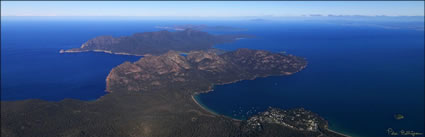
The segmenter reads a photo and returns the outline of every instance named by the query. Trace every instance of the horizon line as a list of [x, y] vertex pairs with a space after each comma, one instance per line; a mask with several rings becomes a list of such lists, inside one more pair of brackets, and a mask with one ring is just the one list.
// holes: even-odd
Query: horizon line
[[1, 17], [197, 17], [201, 18], [216, 17], [224, 18], [243, 17], [269, 17], [267, 18], [274, 17], [425, 17], [425, 15], [335, 15], [331, 14], [327, 15], [313, 14], [309, 14], [311, 15], [284, 15], [278, 16], [274, 15], [256, 16], [130, 16], [124, 15], [120, 16], [114, 15], [109, 16], [107, 15], [102, 15], [84, 16], [80, 16], [60, 15], [61, 16], [53, 15], [35, 15], [37, 16], [29, 15], [1, 15]]

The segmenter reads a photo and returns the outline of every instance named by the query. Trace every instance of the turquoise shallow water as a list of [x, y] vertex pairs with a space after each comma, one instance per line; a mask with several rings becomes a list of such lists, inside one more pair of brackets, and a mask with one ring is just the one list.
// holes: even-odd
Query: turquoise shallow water
[[[174, 22], [164, 21], [10, 21], [2, 20], [1, 63], [1, 100], [18, 100], [34, 98], [57, 101], [66, 98], [72, 98], [86, 100], [93, 100], [105, 94], [105, 79], [111, 68], [125, 61], [135, 61], [141, 57], [104, 54], [98, 53], [59, 54], [58, 50], [78, 47], [87, 40], [100, 35], [111, 35], [116, 36], [129, 35], [136, 32], [155, 31], [155, 26], [162, 26], [180, 24], [201, 24], [231, 26], [247, 29], [241, 32], [227, 31], [209, 31], [214, 34], [227, 33], [238, 33], [251, 34], [258, 37], [250, 39], [245, 39], [232, 43], [215, 46], [220, 49], [231, 50], [241, 48], [262, 49], [277, 52], [284, 50], [288, 53], [308, 58], [309, 63], [306, 69], [293, 75], [285, 77], [272, 77], [243, 81], [231, 84], [216, 86], [213, 92], [196, 96], [199, 101], [209, 109], [217, 113], [240, 119], [244, 119], [271, 106], [285, 108], [303, 107], [318, 113], [330, 121], [331, 129], [352, 135], [371, 137], [384, 137], [388, 128], [411, 130], [424, 133], [424, 38], [424, 31], [397, 29], [385, 29], [358, 25], [354, 26], [348, 26], [306, 21], [275, 22], [223, 21], [219, 22], [209, 21], [198, 21], [192, 22], [178, 21]], [[392, 117], [396, 112], [405, 115], [405, 119], [397, 121]]]

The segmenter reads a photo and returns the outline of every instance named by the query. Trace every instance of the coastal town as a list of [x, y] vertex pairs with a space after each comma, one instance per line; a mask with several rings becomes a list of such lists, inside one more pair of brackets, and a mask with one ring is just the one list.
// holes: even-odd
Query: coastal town
[[262, 124], [267, 123], [273, 123], [285, 126], [294, 129], [302, 131], [318, 131], [319, 127], [319, 122], [320, 118], [314, 113], [303, 108], [300, 108], [288, 110], [283, 110], [276, 108], [269, 108], [267, 111], [259, 113], [259, 114], [254, 116], [247, 120], [248, 124], [249, 125], [254, 129], [258, 130], [262, 130]]

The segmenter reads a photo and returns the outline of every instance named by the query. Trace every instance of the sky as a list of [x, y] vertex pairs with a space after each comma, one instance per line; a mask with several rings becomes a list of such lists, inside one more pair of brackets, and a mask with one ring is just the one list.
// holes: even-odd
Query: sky
[[180, 17], [184, 16], [199, 17], [225, 17], [248, 16], [286, 16], [321, 15], [354, 15], [377, 16], [383, 15], [388, 16], [424, 16], [424, 1], [333, 1], [268, 1], [264, 2], [252, 1], [197, 1], [159, 1], [155, 2], [149, 1], [60, 1], [36, 1], [32, 2], [28, 1], [1, 1], [1, 16], [147, 16], [151, 17], [160, 16], [173, 16]]

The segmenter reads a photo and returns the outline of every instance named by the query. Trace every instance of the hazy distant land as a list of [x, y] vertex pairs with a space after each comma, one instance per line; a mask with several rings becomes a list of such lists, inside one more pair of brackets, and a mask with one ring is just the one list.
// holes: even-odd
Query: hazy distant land
[[201, 25], [197, 25], [185, 24], [187, 25], [183, 25], [165, 26], [157, 26], [154, 28], [169, 30], [182, 31], [187, 29], [191, 29], [195, 30], [204, 31], [210, 30], [217, 31], [244, 31], [247, 29], [234, 27], [226, 26], [215, 26]]

